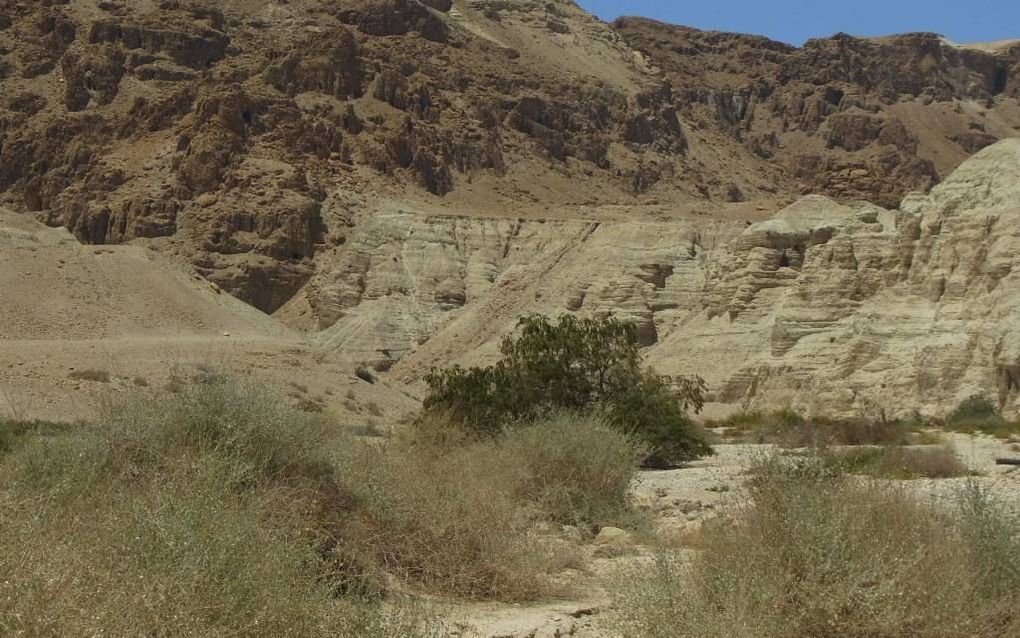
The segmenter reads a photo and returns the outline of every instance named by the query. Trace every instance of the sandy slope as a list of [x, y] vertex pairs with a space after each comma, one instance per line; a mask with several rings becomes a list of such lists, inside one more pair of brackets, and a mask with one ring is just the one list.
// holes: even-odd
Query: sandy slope
[[[262, 378], [286, 388], [295, 401], [316, 400], [346, 416], [352, 425], [366, 425], [371, 418], [369, 404], [373, 402], [395, 418], [417, 404], [400, 391], [381, 382], [372, 385], [355, 377], [353, 363], [313, 350], [304, 337], [282, 326], [274, 319], [229, 296], [195, 274], [141, 247], [93, 247], [81, 245], [64, 230], [47, 228], [24, 216], [0, 210], [0, 415], [66, 420], [89, 416], [109, 396], [155, 390], [165, 384], [173, 371], [185, 372], [200, 364]], [[107, 372], [110, 382], [78, 379], [77, 374], [87, 371]]]

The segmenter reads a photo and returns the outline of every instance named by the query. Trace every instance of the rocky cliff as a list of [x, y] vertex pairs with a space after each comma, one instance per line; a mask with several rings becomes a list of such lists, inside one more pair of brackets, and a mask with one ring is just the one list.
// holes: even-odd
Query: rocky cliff
[[393, 209], [358, 227], [341, 260], [312, 282], [324, 329], [319, 335], [320, 343], [412, 383], [435, 364], [488, 362], [519, 316], [527, 312], [609, 314], [635, 322], [649, 362], [664, 372], [702, 374], [710, 384], [713, 403], [758, 408], [792, 406], [810, 413], [891, 415], [942, 414], [973, 393], [987, 393], [1012, 412], [1020, 411], [1020, 325], [1016, 311], [1020, 298], [1020, 278], [1014, 270], [1020, 250], [1020, 140], [1007, 140], [982, 150], [926, 195], [910, 195], [896, 211], [866, 203], [841, 204], [823, 196], [809, 195], [762, 222], [688, 220], [607, 222], [508, 220], [440, 216]]
[[799, 181], [801, 193], [819, 193], [842, 199], [861, 198], [894, 208], [907, 192], [931, 188], [968, 156], [999, 139], [1016, 135], [1020, 122], [1016, 99], [1020, 96], [1020, 40], [993, 46], [960, 46], [933, 32], [860, 39], [841, 33], [827, 39], [814, 39], [797, 48], [756, 36], [699, 31], [638, 18], [622, 18], [612, 25], [629, 43], [648, 57], [678, 89], [678, 109], [684, 122], [724, 133], [759, 157], [780, 166]]
[[607, 26], [567, 0], [350, 0], [338, 3], [321, 0], [99, 0], [0, 1], [0, 190], [4, 204], [68, 229], [86, 243], [140, 243], [180, 257], [229, 292], [265, 311], [275, 311], [297, 295], [366, 211], [345, 201], [393, 201], [444, 213], [539, 217], [553, 213], [585, 219], [593, 207], [709, 208], [728, 202], [783, 200], [800, 191], [895, 205], [906, 190], [928, 189], [969, 154], [1019, 129], [1017, 47], [990, 51], [955, 46], [922, 34], [875, 41], [838, 36], [797, 49], [758, 38], [701, 32], [630, 19]]
[[705, 32], [628, 17], [608, 26], [567, 0], [228, 0], [47, 0], [30, 3], [0, 0], [0, 204], [95, 244], [135, 244], [172, 256], [229, 293], [311, 334], [319, 345], [410, 382], [434, 365], [491, 358], [497, 340], [523, 312], [613, 313], [635, 322], [650, 360], [665, 370], [705, 374], [719, 403], [792, 403], [810, 410], [940, 409], [975, 389], [994, 391], [1012, 409], [1015, 364], [1010, 336], [1009, 174], [1015, 174], [1015, 144], [994, 142], [1020, 134], [1020, 45], [959, 46], [931, 33], [866, 39], [840, 35], [794, 47], [751, 36]]

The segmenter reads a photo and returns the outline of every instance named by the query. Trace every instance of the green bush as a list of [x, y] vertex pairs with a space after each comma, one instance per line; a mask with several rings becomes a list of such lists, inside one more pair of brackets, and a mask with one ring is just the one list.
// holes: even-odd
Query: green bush
[[972, 419], [985, 419], [999, 417], [999, 410], [987, 397], [979, 395], [974, 395], [962, 401], [950, 415], [949, 422], [955, 422]]
[[1020, 436], [1020, 425], [1003, 417], [996, 405], [984, 396], [976, 395], [963, 400], [948, 417], [946, 421], [947, 428], [951, 430], [972, 433], [982, 433], [1007, 439]]
[[441, 413], [472, 432], [497, 434], [510, 424], [529, 423], [548, 414], [564, 410], [599, 415], [604, 422], [643, 439], [649, 446], [648, 465], [671, 466], [712, 453], [702, 433], [687, 416], [688, 411], [699, 412], [703, 405], [704, 382], [700, 379], [662, 376], [642, 368], [634, 327], [611, 318], [583, 320], [568, 314], [555, 322], [541, 315], [522, 318], [516, 334], [504, 340], [501, 349], [502, 359], [492, 367], [464, 369], [458, 366], [440, 372], [434, 371], [425, 378], [430, 391], [424, 403], [424, 413]]

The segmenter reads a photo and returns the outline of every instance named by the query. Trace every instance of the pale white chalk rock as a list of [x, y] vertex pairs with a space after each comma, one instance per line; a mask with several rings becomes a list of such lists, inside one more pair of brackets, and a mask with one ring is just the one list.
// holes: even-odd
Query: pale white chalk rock
[[899, 210], [888, 211], [866, 203], [841, 204], [820, 196], [804, 197], [769, 220], [753, 225], [707, 219], [607, 222], [510, 220], [426, 215], [402, 210], [384, 211], [362, 220], [335, 262], [325, 264], [308, 289], [321, 323], [320, 343], [412, 383], [435, 365], [490, 363], [498, 356], [499, 342], [526, 313], [612, 315], [635, 323], [649, 364], [668, 374], [699, 374], [709, 382], [713, 404], [762, 409], [788, 407], [815, 414], [889, 416], [945, 414], [967, 395], [986, 394], [1012, 415], [1020, 412], [1020, 153], [1020, 140], [1011, 138], [982, 150], [927, 195], [910, 195]]

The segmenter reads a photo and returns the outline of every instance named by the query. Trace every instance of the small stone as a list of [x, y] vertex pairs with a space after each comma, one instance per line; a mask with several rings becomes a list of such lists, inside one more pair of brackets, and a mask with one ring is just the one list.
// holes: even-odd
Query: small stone
[[594, 544], [598, 546], [621, 546], [633, 544], [633, 539], [631, 534], [625, 530], [614, 527], [603, 527], [594, 540]]
[[218, 202], [218, 198], [215, 194], [209, 193], [204, 193], [196, 198], [195, 201], [196, 204], [204, 208], [209, 207], [213, 205]]
[[678, 505], [679, 510], [684, 514], [688, 514], [699, 511], [703, 508], [703, 504], [699, 501], [681, 501]]

